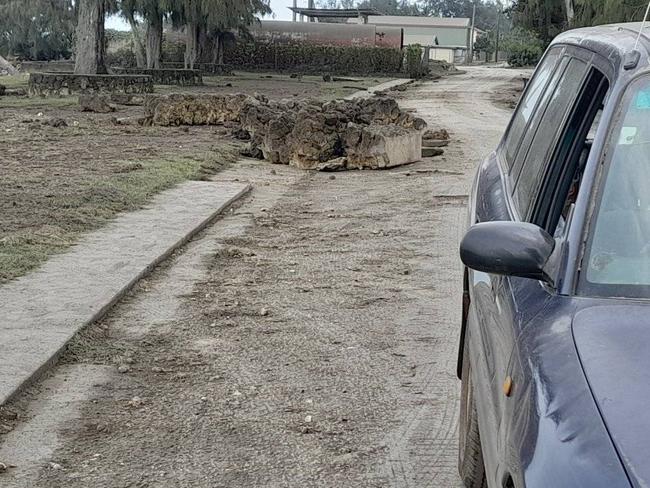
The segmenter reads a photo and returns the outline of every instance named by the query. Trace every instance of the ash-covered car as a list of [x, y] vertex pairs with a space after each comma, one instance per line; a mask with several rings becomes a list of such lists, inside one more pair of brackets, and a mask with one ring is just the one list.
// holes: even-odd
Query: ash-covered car
[[458, 372], [462, 382], [460, 421], [460, 472], [466, 487], [589, 488], [641, 487], [650, 485], [650, 252], [650, 32], [641, 24], [622, 24], [575, 30], [560, 35], [550, 46], [525, 91], [500, 145], [480, 166], [470, 199], [470, 227], [461, 244], [461, 257], [465, 266], [463, 316]]

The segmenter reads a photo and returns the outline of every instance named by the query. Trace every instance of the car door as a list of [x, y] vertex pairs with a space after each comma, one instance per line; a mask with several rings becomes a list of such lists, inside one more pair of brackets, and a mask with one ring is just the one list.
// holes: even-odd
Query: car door
[[[574, 208], [581, 188], [582, 178], [591, 150], [590, 136], [597, 128], [600, 111], [609, 89], [609, 80], [591, 52], [572, 49], [567, 51], [563, 70], [554, 94], [549, 100], [547, 112], [541, 120], [539, 130], [532, 139], [528, 156], [522, 161], [520, 177], [513, 193], [519, 192], [517, 203], [525, 220], [540, 226], [556, 238], [556, 246], [563, 249], [569, 232]], [[528, 335], [537, 333], [534, 327], [526, 327], [534, 320], [544, 320], [545, 310], [550, 310], [556, 301], [561, 284], [558, 279], [553, 288], [533, 280], [513, 278], [509, 280], [516, 311], [512, 325], [515, 338], [514, 350], [506, 374], [520, 390], [534, 389], [529, 383], [536, 375], [530, 368], [522, 342], [533, 342]], [[535, 405], [523, 405], [508, 401], [503, 395], [502, 428], [498, 433], [501, 457], [498, 479], [514, 474], [515, 487], [523, 485], [516, 475], [522, 473], [521, 465], [526, 460], [519, 459], [513, 460], [513, 454], [520, 446], [521, 434], [512, 431], [514, 426], [529, 426], [535, 422]], [[548, 148], [535, 142], [545, 138], [553, 142]], [[539, 148], [545, 153], [544, 157], [529, 152]], [[557, 124], [555, 130], [548, 130], [550, 124]]]
[[[514, 307], [509, 281], [502, 277], [468, 269], [467, 283], [470, 300], [467, 322], [469, 336], [468, 341], [473, 363], [473, 382], [478, 400], [477, 407], [486, 468], [497, 465], [498, 435], [502, 409], [500, 396], [501, 386], [513, 343], [512, 324]], [[508, 172], [530, 127], [539, 123], [535, 115], [541, 106], [545, 105], [557, 82], [555, 75], [564, 51], [563, 46], [549, 51], [540, 64], [517, 108], [503, 142], [488, 165], [488, 173], [497, 174], [496, 178], [481, 170], [477, 183], [476, 222], [517, 218], [509, 210], [510, 200], [508, 193]]]
[[[544, 297], [550, 296], [552, 290], [546, 290], [538, 281], [472, 272], [470, 282], [473, 291], [471, 298], [478, 325], [483, 364], [475, 383], [479, 400], [479, 421], [488, 478], [496, 477], [506, 449], [503, 424], [507, 398], [502, 388], [507, 379], [510, 357], [523, 324], [535, 316], [544, 305]], [[537, 200], [542, 191], [547, 169], [556, 152], [560, 139], [569, 125], [570, 117], [586, 79], [589, 68], [589, 62], [576, 56], [572, 49], [566, 48], [559, 52], [556, 63], [534, 109], [529, 114], [524, 131], [517, 127], [517, 113], [507, 135], [499, 150], [503, 172], [505, 203], [508, 207], [510, 220], [532, 221]], [[490, 215], [487, 211], [482, 220], [489, 220]], [[519, 133], [518, 141], [511, 133]]]

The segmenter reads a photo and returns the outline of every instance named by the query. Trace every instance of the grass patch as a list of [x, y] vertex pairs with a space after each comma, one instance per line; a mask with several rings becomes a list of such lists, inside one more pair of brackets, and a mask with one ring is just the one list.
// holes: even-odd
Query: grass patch
[[78, 98], [73, 96], [59, 97], [48, 97], [44, 98], [38, 97], [24, 97], [4, 96], [0, 98], [0, 108], [64, 108], [76, 106], [78, 103]]
[[238, 156], [233, 145], [215, 149], [209, 153], [186, 157], [137, 161], [124, 161], [109, 178], [90, 180], [72, 195], [53, 195], [50, 205], [53, 225], [45, 225], [11, 234], [0, 236], [0, 283], [9, 281], [38, 267], [52, 255], [65, 251], [78, 240], [81, 235], [105, 224], [122, 212], [136, 210], [148, 203], [154, 195], [187, 180], [204, 180], [235, 161]]
[[16, 75], [12, 75], [8, 76], [0, 77], [0, 83], [8, 88], [27, 88], [29, 79], [29, 74], [18, 74]]

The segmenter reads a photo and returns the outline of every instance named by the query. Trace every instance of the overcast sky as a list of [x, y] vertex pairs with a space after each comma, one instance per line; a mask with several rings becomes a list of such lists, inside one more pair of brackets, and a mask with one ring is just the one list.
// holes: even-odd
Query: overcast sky
[[[294, 0], [271, 0], [271, 7], [274, 13], [265, 18], [280, 20], [292, 20], [292, 12], [287, 7], [292, 6]], [[130, 30], [128, 25], [121, 17], [113, 16], [108, 18], [106, 24], [106, 28], [121, 30]], [[307, 5], [307, 0], [298, 0], [298, 6]]]

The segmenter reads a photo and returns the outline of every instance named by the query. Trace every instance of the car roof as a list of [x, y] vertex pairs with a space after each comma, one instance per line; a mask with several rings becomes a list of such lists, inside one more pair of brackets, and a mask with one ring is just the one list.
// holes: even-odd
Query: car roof
[[[640, 53], [642, 62], [632, 72], [638, 71], [638, 68], [647, 68], [650, 55], [650, 21], [644, 25], [640, 22], [633, 23], [625, 23], [604, 25], [571, 30], [561, 34], [554, 39], [551, 45], [566, 44], [579, 46], [600, 54], [614, 62], [615, 65], [620, 66], [627, 55], [635, 49], [637, 38], [639, 38], [637, 49]], [[642, 35], [639, 37], [640, 30]]]

